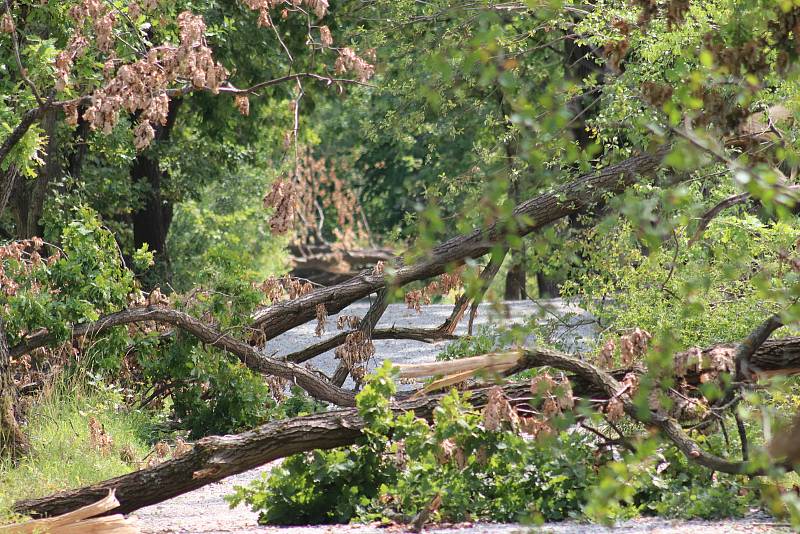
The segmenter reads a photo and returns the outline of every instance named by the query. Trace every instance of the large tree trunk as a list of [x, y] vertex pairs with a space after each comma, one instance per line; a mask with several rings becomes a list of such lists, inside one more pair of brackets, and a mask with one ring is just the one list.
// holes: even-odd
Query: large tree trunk
[[[109, 489], [114, 489], [121, 506], [110, 513], [128, 513], [145, 506], [151, 505], [295, 453], [319, 449], [327, 449], [354, 444], [360, 436], [365, 423], [356, 409], [345, 409], [268, 423], [253, 430], [236, 435], [207, 437], [197, 442], [192, 450], [180, 458], [83, 488], [58, 493], [44, 498], [16, 502], [15, 509], [19, 512], [36, 516], [50, 516], [64, 513], [98, 500], [108, 494]], [[442, 395], [436, 395], [399, 403], [393, 408], [398, 414], [412, 409], [419, 417], [430, 418]], [[506, 386], [509, 397], [529, 397], [529, 384]], [[484, 405], [489, 389], [473, 391], [469, 401], [476, 406]]]
[[[173, 216], [172, 201], [162, 195], [162, 187], [168, 179], [168, 174], [161, 169], [160, 161], [154, 150], [150, 149], [138, 154], [131, 167], [131, 180], [136, 185], [143, 184], [145, 192], [140, 206], [132, 215], [134, 244], [137, 249], [146, 243], [154, 253], [156, 265], [150, 280], [145, 281], [147, 286], [152, 287], [162, 281], [170, 279], [170, 268], [167, 247], [167, 236]], [[155, 137], [156, 142], [168, 141], [172, 130], [175, 124], [182, 99], [170, 100], [167, 124], [156, 126]]]
[[61, 155], [59, 151], [57, 132], [59, 110], [55, 108], [49, 108], [41, 117], [41, 127], [48, 138], [44, 159], [45, 163], [40, 168], [36, 178], [32, 181], [19, 177], [14, 183], [11, 192], [10, 202], [13, 208], [16, 226], [14, 235], [19, 239], [28, 239], [35, 236], [42, 236], [43, 228], [40, 221], [43, 213], [44, 203], [50, 186], [62, 173]]
[[567, 79], [579, 86], [583, 84], [585, 80], [595, 74], [597, 78], [597, 84], [593, 90], [576, 95], [566, 104], [572, 116], [569, 126], [574, 138], [581, 149], [586, 149], [593, 140], [586, 128], [586, 122], [595, 114], [594, 110], [599, 109], [597, 105], [605, 78], [603, 68], [596, 63], [595, 59], [599, 56], [591, 46], [578, 43], [582, 36], [576, 35], [568, 35], [563, 39], [564, 53], [564, 71]]
[[538, 296], [540, 298], [558, 298], [560, 295], [559, 283], [557, 277], [549, 276], [539, 271], [536, 276], [537, 280]]

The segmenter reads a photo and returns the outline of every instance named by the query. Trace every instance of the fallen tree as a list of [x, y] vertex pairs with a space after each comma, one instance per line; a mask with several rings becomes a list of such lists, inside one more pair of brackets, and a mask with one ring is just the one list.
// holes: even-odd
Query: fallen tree
[[[201, 439], [183, 456], [149, 468], [83, 488], [58, 493], [44, 498], [21, 501], [14, 506], [18, 512], [38, 516], [47, 516], [60, 514], [90, 503], [107, 494], [113, 488], [121, 505], [113, 512], [126, 513], [156, 503], [295, 453], [317, 449], [328, 449], [353, 444], [361, 434], [364, 423], [356, 409], [351, 408], [268, 423], [250, 431], [230, 436], [214, 436]], [[399, 412], [413, 410], [419, 417], [429, 417], [442, 396], [432, 396], [401, 402], [394, 408]], [[506, 386], [506, 391], [512, 398], [526, 395], [527, 385]], [[488, 389], [474, 391], [471, 398], [478, 407], [485, 401]]]
[[266, 341], [313, 319], [318, 306], [323, 306], [328, 314], [337, 313], [353, 302], [389, 286], [401, 287], [411, 282], [431, 278], [445, 273], [447, 269], [463, 264], [465, 260], [482, 257], [494, 247], [502, 244], [507, 236], [525, 236], [567, 216], [583, 212], [609, 195], [619, 194], [638, 181], [642, 175], [654, 172], [670, 149], [670, 145], [662, 145], [651, 153], [639, 154], [624, 161], [584, 175], [554, 190], [538, 195], [516, 206], [510, 219], [495, 222], [472, 233], [451, 238], [432, 249], [429, 255], [412, 265], [398, 266], [391, 272], [365, 271], [350, 279], [334, 286], [318, 289], [292, 300], [277, 303], [256, 311], [253, 316], [253, 327], [262, 330]]
[[[493, 223], [485, 228], [446, 241], [417, 263], [392, 269], [366, 271], [337, 286], [317, 289], [291, 300], [275, 303], [254, 313], [253, 326], [268, 340], [314, 318], [321, 306], [326, 314], [336, 313], [354, 301], [377, 291], [378, 297], [356, 328], [281, 359], [265, 356], [258, 349], [190, 315], [158, 304], [112, 313], [92, 323], [73, 326], [72, 338], [92, 337], [120, 325], [147, 322], [167, 324], [231, 354], [254, 371], [291, 380], [315, 398], [343, 407], [354, 406], [354, 393], [340, 388], [351, 368], [343, 364], [330, 379], [297, 364], [344, 343], [357, 332], [364, 340], [398, 338], [428, 342], [453, 338], [453, 331], [471, 301], [474, 307], [482, 295], [482, 287], [474, 295], [461, 294], [449, 319], [437, 329], [375, 328], [386, 307], [388, 289], [439, 275], [471, 258], [483, 256], [511, 235], [525, 235], [571, 214], [586, 210], [603, 197], [623, 191], [643, 173], [654, 171], [669, 148], [664, 145], [653, 154], [643, 154], [582, 177], [554, 191], [537, 196], [517, 206], [511, 219]], [[364, 424], [354, 408], [274, 422], [235, 436], [211, 437], [199, 441], [191, 452], [177, 459], [95, 485], [17, 504], [18, 511], [39, 515], [57, 514], [87, 504], [115, 487], [121, 503], [118, 511], [127, 512], [180, 494], [290, 454], [317, 449], [332, 448], [355, 443]], [[731, 461], [706, 452], [685, 433], [674, 414], [653, 407], [648, 414], [638, 413], [630, 398], [630, 385], [624, 385], [629, 374], [640, 375], [645, 369], [633, 368], [606, 371], [577, 357], [542, 349], [522, 351], [514, 365], [490, 370], [510, 375], [532, 367], [550, 367], [567, 372], [576, 396], [608, 402], [618, 399], [627, 416], [657, 428], [691, 459], [711, 469], [729, 473], [761, 474], [745, 461]], [[727, 344], [676, 354], [676, 382], [699, 384], [708, 372], [748, 379], [774, 374], [791, 374], [800, 369], [800, 338], [765, 341], [776, 325], [771, 322], [741, 344]], [[8, 351], [17, 356], [58, 341], [50, 332], [42, 331], [29, 336]], [[400, 412], [411, 410], [421, 416], [429, 416], [438, 399], [435, 395], [401, 401], [393, 408]], [[489, 262], [480, 277], [485, 286], [495, 275], [503, 258], [501, 254]], [[507, 396], [528, 402], [521, 393], [528, 386], [516, 385], [505, 387]], [[478, 389], [470, 399], [479, 407], [487, 392]]]
[[[608, 196], [620, 193], [639, 180], [642, 175], [653, 172], [671, 147], [663, 144], [653, 152], [634, 156], [624, 161], [584, 175], [565, 185], [534, 197], [516, 206], [511, 218], [493, 223], [470, 234], [454, 237], [435, 247], [428, 256], [411, 265], [368, 270], [336, 286], [319, 288], [293, 299], [279, 302], [255, 312], [251, 329], [259, 331], [261, 339], [267, 341], [313, 319], [322, 307], [326, 314], [336, 313], [357, 300], [390, 287], [401, 287], [411, 282], [432, 278], [467, 260], [485, 255], [511, 235], [523, 236], [542, 228], [566, 216], [584, 211]], [[97, 335], [115, 326], [140, 322], [154, 321], [174, 325], [207, 343], [236, 355], [245, 365], [258, 372], [275, 375], [293, 381], [316, 398], [342, 406], [353, 406], [353, 394], [343, 390], [336, 384], [343, 384], [348, 369], [342, 367], [330, 383], [304, 367], [293, 365], [333, 348], [347, 339], [348, 332], [291, 357], [284, 362], [262, 355], [254, 348], [185, 313], [160, 306], [150, 306], [145, 308], [133, 308], [106, 315], [94, 323], [74, 325], [72, 329], [73, 337]], [[471, 299], [462, 295], [448, 321], [435, 331], [374, 331], [383, 310], [374, 305], [359, 328], [368, 341], [376, 335], [390, 338], [396, 335], [406, 339], [436, 340], [449, 338]], [[9, 350], [12, 358], [55, 342], [55, 336], [45, 330], [31, 335]], [[497, 274], [502, 259], [489, 262], [481, 277], [485, 285]]]
[[[18, 512], [38, 516], [60, 514], [95, 501], [114, 489], [121, 505], [112, 512], [126, 513], [173, 497], [292, 454], [319, 449], [329, 449], [353, 444], [357, 442], [365, 423], [355, 408], [349, 408], [268, 423], [253, 430], [230, 436], [213, 436], [199, 440], [191, 451], [180, 457], [155, 466], [89, 486], [16, 503], [15, 508]], [[534, 349], [517, 351], [515, 371], [531, 368], [547, 367], [567, 372], [577, 398], [600, 392], [602, 398], [590, 401], [599, 405], [618, 398], [628, 416], [649, 426], [655, 426], [691, 460], [716, 471], [734, 474], [764, 475], [765, 470], [746, 461], [730, 460], [709, 453], [690, 437], [675, 418], [656, 405], [643, 414], [632, 401], [633, 392], [624, 378], [631, 370], [606, 371], [580, 358], [553, 350]], [[417, 396], [395, 403], [392, 409], [398, 413], [412, 411], [419, 417], [429, 418], [443, 395]], [[529, 383], [517, 383], [504, 386], [503, 392], [513, 406], [531, 402]], [[797, 353], [800, 338], [776, 340], [765, 350], [771, 355]], [[484, 406], [493, 387], [470, 390], [470, 402], [476, 407]], [[417, 375], [451, 371], [470, 362], [456, 361], [442, 364]], [[716, 361], [706, 368], [701, 358], [693, 369], [695, 373], [719, 369]], [[676, 354], [676, 360], [683, 358], [686, 353]], [[711, 347], [705, 350], [711, 352], [720, 347]]]
[[382, 248], [338, 249], [328, 244], [307, 246], [295, 245], [289, 247], [292, 265], [291, 275], [295, 277], [308, 280], [314, 283], [327, 286], [342, 282], [356, 275], [364, 269], [370, 269], [380, 262], [390, 263], [395, 257], [394, 251], [388, 248]]

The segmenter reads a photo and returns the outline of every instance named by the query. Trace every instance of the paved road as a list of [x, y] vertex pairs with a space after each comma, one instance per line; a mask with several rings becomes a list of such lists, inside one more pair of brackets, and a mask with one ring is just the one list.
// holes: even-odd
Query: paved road
[[[268, 471], [269, 465], [227, 479], [162, 503], [139, 510], [135, 514], [146, 533], [172, 533], [203, 534], [242, 533], [321, 534], [350, 531], [360, 534], [384, 534], [388, 529], [346, 526], [289, 528], [257, 527], [257, 515], [242, 506], [230, 511], [222, 497], [231, 493], [234, 485], [244, 485]], [[520, 324], [531, 318], [549, 319], [560, 318], [551, 336], [563, 344], [564, 351], [580, 351], [595, 331], [590, 317], [577, 308], [556, 300], [505, 304], [498, 307], [481, 306], [476, 325], [505, 325]], [[742, 520], [715, 522], [673, 522], [656, 519], [645, 519], [625, 522], [613, 532], [636, 533], [652, 532], [663, 533], [734, 534], [739, 533], [790, 532], [760, 514]], [[396, 363], [417, 363], [431, 361], [449, 342], [430, 344], [404, 340], [377, 340], [374, 366], [387, 358]], [[440, 325], [451, 311], [451, 306], [435, 305], [423, 307], [422, 313], [409, 310], [403, 305], [390, 305], [380, 322], [379, 327], [399, 326], [429, 328]], [[269, 342], [265, 352], [282, 356], [336, 334], [336, 317], [330, 317], [326, 334], [319, 338], [314, 335], [315, 323], [306, 324]], [[425, 532], [508, 534], [531, 530], [519, 525], [483, 525], [462, 525], [455, 528], [430, 530]], [[603, 527], [566, 522], [546, 525], [538, 531], [556, 534], [596, 534], [612, 532]], [[312, 360], [312, 364], [330, 376], [339, 363], [330, 351]], [[369, 307], [369, 302], [358, 302], [343, 310], [342, 314], [362, 317]], [[466, 319], [455, 332], [461, 334], [466, 333]], [[526, 343], [536, 342], [529, 338]]]

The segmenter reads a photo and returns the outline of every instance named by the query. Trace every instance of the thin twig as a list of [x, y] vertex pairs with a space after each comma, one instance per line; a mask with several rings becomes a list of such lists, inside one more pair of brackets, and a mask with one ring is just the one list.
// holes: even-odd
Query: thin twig
[[[21, 77], [30, 88], [36, 100], [40, 107], [44, 106], [44, 101], [40, 95], [34, 83], [30, 79], [27, 74], [27, 69], [24, 68], [21, 58], [19, 48], [19, 39], [16, 27], [16, 23], [11, 24], [13, 47], [16, 61]], [[11, 8], [8, 0], [4, 0], [8, 14], [11, 15]]]
[[742, 456], [743, 461], [749, 461], [749, 452], [748, 439], [746, 433], [746, 429], [743, 421], [738, 413], [734, 413], [734, 418], [736, 422], [738, 434], [740, 439], [741, 448]]

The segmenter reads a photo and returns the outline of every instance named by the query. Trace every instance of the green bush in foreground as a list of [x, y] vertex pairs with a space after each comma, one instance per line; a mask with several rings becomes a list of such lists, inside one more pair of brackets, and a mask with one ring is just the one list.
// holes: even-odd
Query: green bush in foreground
[[488, 431], [482, 417], [455, 390], [445, 397], [435, 412], [432, 425], [410, 412], [397, 416], [389, 409], [389, 399], [395, 390], [389, 367], [384, 366], [357, 397], [358, 409], [368, 424], [360, 443], [352, 447], [294, 455], [248, 487], [238, 487], [228, 500], [233, 507], [243, 502], [259, 512], [261, 524], [310, 524], [389, 519], [409, 522], [424, 509], [435, 508], [431, 521], [448, 522], [475, 520], [500, 521], [551, 521], [572, 518], [620, 518], [652, 513], [674, 517], [706, 517], [741, 514], [750, 498], [739, 495], [740, 483], [724, 476], [712, 481], [708, 472], [689, 464], [671, 447], [659, 454], [649, 442], [641, 445], [663, 460], [658, 463], [639, 461], [632, 457], [617, 461], [586, 432], [561, 431], [536, 440], [509, 428]]

